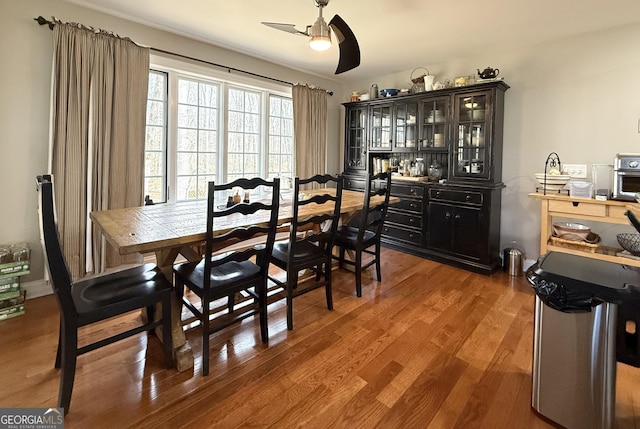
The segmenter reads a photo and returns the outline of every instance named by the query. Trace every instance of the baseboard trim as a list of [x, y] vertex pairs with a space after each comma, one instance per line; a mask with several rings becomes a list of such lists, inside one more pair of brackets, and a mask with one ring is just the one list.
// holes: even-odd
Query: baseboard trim
[[26, 300], [52, 294], [53, 292], [49, 284], [45, 279], [38, 280], [24, 283], [21, 282], [21, 289], [26, 290]]

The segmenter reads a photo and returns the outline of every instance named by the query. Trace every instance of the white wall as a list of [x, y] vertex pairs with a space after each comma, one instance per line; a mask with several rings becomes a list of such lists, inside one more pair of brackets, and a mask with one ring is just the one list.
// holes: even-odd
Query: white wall
[[328, 137], [330, 146], [328, 164], [329, 172], [334, 174], [341, 171], [342, 122], [340, 96], [343, 91], [340, 83], [306, 74], [219, 48], [120, 19], [59, 0], [3, 0], [0, 16], [0, 56], [2, 63], [0, 86], [0, 188], [0, 244], [27, 241], [32, 249], [32, 273], [22, 279], [30, 298], [50, 290], [43, 281], [44, 268], [38, 228], [35, 176], [47, 172], [50, 86], [51, 82], [52, 32], [46, 27], [40, 27], [33, 19], [40, 15], [49, 19], [53, 16], [64, 21], [77, 22], [111, 31], [130, 38], [140, 44], [174, 52], [290, 82], [310, 84], [336, 92], [336, 96], [328, 98]]
[[[475, 57], [462, 59], [448, 64], [430, 64], [426, 61], [416, 60], [417, 66], [424, 66], [440, 81], [462, 75], [472, 75], [488, 66], [500, 69], [500, 74], [511, 87], [506, 94], [504, 139], [503, 180], [507, 187], [503, 191], [501, 239], [503, 243], [514, 239], [524, 246], [528, 258], [535, 259], [539, 254], [539, 202], [526, 196], [536, 188], [535, 172], [542, 172], [548, 155], [553, 151], [558, 154], [562, 163], [573, 164], [587, 164], [590, 177], [592, 164], [611, 164], [617, 152], [640, 152], [640, 135], [637, 130], [640, 112], [640, 25], [634, 25], [534, 46], [524, 49], [505, 52], [499, 50], [499, 42], [488, 41], [488, 49]], [[353, 85], [353, 90], [366, 91], [373, 82], [381, 88], [390, 87], [394, 88], [410, 87], [411, 69]], [[612, 227], [602, 223], [591, 224], [594, 231], [601, 235], [605, 244], [615, 244], [615, 233], [619, 230], [635, 231], [631, 226]]]

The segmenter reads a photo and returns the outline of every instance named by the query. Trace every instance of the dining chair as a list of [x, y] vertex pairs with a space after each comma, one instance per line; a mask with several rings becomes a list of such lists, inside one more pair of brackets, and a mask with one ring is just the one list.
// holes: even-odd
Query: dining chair
[[[292, 200], [292, 217], [288, 240], [275, 242], [270, 262], [286, 272], [286, 281], [282, 281], [272, 274], [269, 279], [286, 290], [287, 328], [293, 330], [293, 298], [324, 285], [325, 289], [327, 306], [329, 310], [333, 309], [331, 282], [332, 249], [335, 235], [340, 219], [340, 209], [342, 200], [343, 176], [317, 175], [306, 179], [295, 178]], [[315, 282], [308, 284], [298, 284], [299, 274], [303, 269], [315, 273]], [[306, 187], [325, 187], [320, 190], [305, 192]], [[334, 185], [335, 189], [326, 190]]]
[[[161, 325], [165, 364], [167, 368], [173, 367], [171, 323], [171, 303], [172, 285], [154, 264], [148, 264], [76, 282], [72, 282], [58, 235], [54, 198], [53, 179], [51, 175], [37, 176], [37, 186], [39, 194], [40, 228], [52, 288], [57, 300], [60, 311], [60, 325], [55, 367], [61, 369], [61, 380], [57, 406], [64, 409], [64, 414], [68, 413], [71, 399], [78, 356], [145, 331], [151, 331]], [[78, 348], [78, 332], [79, 328], [136, 310], [147, 309], [146, 321], [133, 328]], [[155, 304], [160, 304], [162, 313], [159, 319], [154, 318]]]
[[[370, 176], [365, 185], [363, 209], [351, 223], [341, 226], [336, 233], [335, 244], [339, 249], [338, 256], [334, 258], [339, 260], [339, 268], [343, 268], [345, 263], [354, 267], [356, 282], [356, 293], [358, 297], [362, 297], [362, 271], [375, 264], [377, 280], [381, 281], [380, 253], [381, 245], [381, 235], [388, 207], [391, 187], [391, 173], [379, 173], [378, 175]], [[345, 258], [346, 249], [354, 253], [355, 260]], [[362, 262], [363, 254], [373, 255], [373, 258], [364, 264]], [[372, 202], [373, 197], [384, 197], [377, 202]]]
[[[206, 240], [204, 256], [201, 261], [181, 264], [174, 266], [174, 281], [176, 294], [181, 302], [200, 320], [202, 335], [202, 373], [205, 377], [209, 372], [209, 338], [211, 334], [253, 315], [259, 314], [261, 337], [262, 342], [268, 342], [267, 309], [267, 275], [269, 260], [268, 256], [272, 251], [276, 235], [278, 220], [280, 179], [269, 181], [259, 178], [252, 179], [239, 179], [229, 183], [217, 185], [213, 182], [208, 183]], [[244, 191], [265, 191], [269, 196], [268, 201], [255, 200], [228, 206], [224, 204], [217, 207], [215, 200], [215, 192], [225, 193], [241, 187]], [[236, 308], [232, 305], [219, 305], [221, 299], [226, 298], [232, 303], [234, 294], [243, 292], [254, 299], [252, 304]], [[265, 237], [263, 246], [251, 246], [214, 254], [219, 250], [234, 244], [244, 242], [259, 237]], [[185, 293], [185, 287], [199, 297], [201, 305], [199, 309]], [[251, 226], [233, 226], [233, 217], [243, 217], [242, 224]]]

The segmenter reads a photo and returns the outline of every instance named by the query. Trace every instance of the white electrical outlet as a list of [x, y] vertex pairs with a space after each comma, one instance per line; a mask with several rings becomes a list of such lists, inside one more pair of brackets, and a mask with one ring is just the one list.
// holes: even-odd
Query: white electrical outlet
[[571, 178], [579, 178], [583, 179], [587, 178], [587, 165], [583, 164], [562, 164], [563, 172], [569, 174]]

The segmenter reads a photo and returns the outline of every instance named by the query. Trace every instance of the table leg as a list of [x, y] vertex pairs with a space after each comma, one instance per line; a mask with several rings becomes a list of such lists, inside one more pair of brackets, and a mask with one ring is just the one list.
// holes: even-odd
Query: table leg
[[[172, 294], [172, 337], [174, 353], [174, 362], [178, 371], [181, 372], [193, 368], [194, 364], [193, 352], [186, 339], [182, 325], [181, 312], [182, 305], [175, 294]], [[173, 282], [172, 268], [177, 255], [181, 254], [190, 260], [197, 258], [198, 261], [200, 258], [196, 251], [187, 246], [183, 248], [177, 249], [168, 249], [156, 252], [156, 263], [158, 267], [169, 280]], [[161, 329], [157, 328], [156, 333], [161, 340], [162, 338]], [[155, 311], [162, 311], [158, 306]]]

